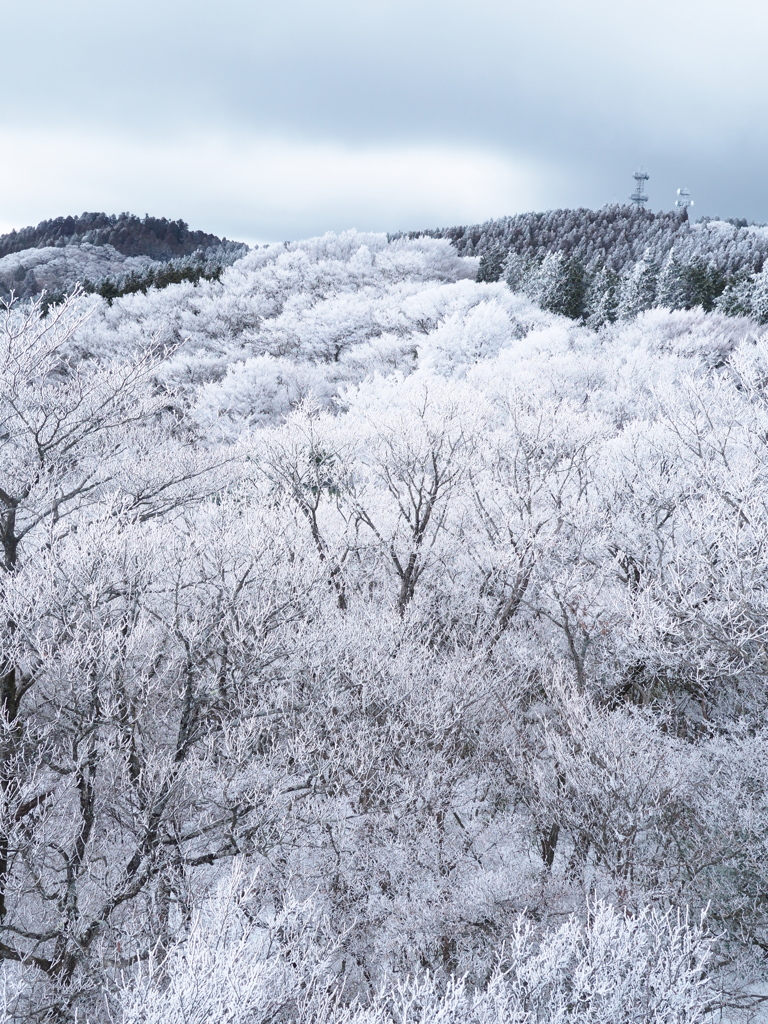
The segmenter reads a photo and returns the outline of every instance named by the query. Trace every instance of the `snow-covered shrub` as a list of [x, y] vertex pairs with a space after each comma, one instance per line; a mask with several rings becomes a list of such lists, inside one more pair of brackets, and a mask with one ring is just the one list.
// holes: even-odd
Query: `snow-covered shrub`
[[525, 919], [518, 919], [498, 954], [497, 965], [481, 987], [459, 977], [441, 981], [431, 974], [389, 979], [366, 994], [350, 993], [338, 979], [339, 949], [323, 947], [321, 927], [310, 920], [301, 924], [301, 907], [275, 913], [269, 923], [256, 923], [246, 911], [247, 893], [233, 891], [230, 885], [214, 899], [212, 908], [192, 915], [186, 938], [165, 952], [153, 951], [145, 962], [123, 975], [122, 985], [110, 999], [112, 1019], [117, 1024], [263, 1024], [276, 1019], [299, 1024], [506, 1024], [550, 1024], [704, 1024], [714, 1020], [717, 995], [707, 975], [711, 943], [702, 927], [677, 914], [646, 909], [631, 917], [598, 902], [591, 908], [587, 925], [571, 918], [558, 928], [540, 935]]

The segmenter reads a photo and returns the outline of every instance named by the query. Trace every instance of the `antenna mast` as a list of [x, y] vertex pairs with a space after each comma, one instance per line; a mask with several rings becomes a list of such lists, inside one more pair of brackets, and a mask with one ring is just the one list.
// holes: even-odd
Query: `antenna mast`
[[694, 202], [690, 197], [690, 192], [687, 187], [677, 188], [677, 198], [675, 202], [675, 207], [682, 210], [686, 209], [693, 206]]
[[635, 180], [635, 188], [633, 192], [629, 197], [631, 202], [638, 208], [643, 208], [648, 200], [648, 196], [645, 192], [645, 184], [649, 179], [650, 175], [646, 171], [641, 168], [635, 172], [633, 176]]

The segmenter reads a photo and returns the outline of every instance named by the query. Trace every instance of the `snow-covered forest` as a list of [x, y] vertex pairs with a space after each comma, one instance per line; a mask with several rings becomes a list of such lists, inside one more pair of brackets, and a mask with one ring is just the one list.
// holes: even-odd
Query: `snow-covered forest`
[[46, 292], [45, 305], [61, 301], [76, 284], [109, 298], [125, 292], [135, 291], [186, 279], [197, 280], [202, 276], [210, 277], [246, 253], [249, 246], [199, 231], [191, 231], [185, 222], [124, 213], [118, 216], [99, 213], [85, 213], [78, 217], [61, 217], [0, 236], [0, 298], [7, 301], [12, 294], [18, 298], [32, 298]]
[[547, 310], [582, 319], [595, 328], [657, 306], [674, 309], [716, 309], [731, 315], [753, 315], [760, 323], [768, 323], [768, 228], [744, 221], [706, 218], [691, 224], [686, 210], [655, 213], [642, 208], [614, 205], [595, 210], [581, 209], [522, 214], [468, 227], [458, 227], [426, 232], [429, 236], [450, 238], [461, 254], [481, 257], [479, 279], [490, 281], [505, 279], [514, 289], [523, 291]]
[[[626, 305], [607, 316], [564, 317], [529, 284], [548, 259], [507, 246], [498, 275], [446, 238], [346, 234], [256, 248], [217, 275], [111, 298], [77, 292], [57, 306], [18, 300], [0, 311], [0, 689], [0, 1007], [7, 1021], [107, 1024], [535, 1024], [700, 1024], [761, 1013], [768, 948], [768, 338], [758, 306], [717, 302]], [[756, 259], [738, 265], [754, 295], [768, 236], [749, 227], [696, 225], [686, 232], [746, 239]], [[621, 282], [639, 277], [646, 244], [609, 271]]]

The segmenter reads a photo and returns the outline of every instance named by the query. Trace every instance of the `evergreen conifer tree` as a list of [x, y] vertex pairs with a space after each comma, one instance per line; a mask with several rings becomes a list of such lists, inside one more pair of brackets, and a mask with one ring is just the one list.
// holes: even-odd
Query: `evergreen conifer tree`
[[502, 246], [497, 246], [488, 250], [481, 255], [477, 276], [477, 282], [496, 282], [500, 280], [503, 275], [506, 252]]
[[754, 275], [750, 306], [752, 316], [761, 323], [768, 323], [768, 263], [761, 272]]
[[617, 315], [619, 319], [630, 319], [639, 313], [652, 307], [656, 301], [657, 294], [658, 266], [653, 260], [644, 257], [630, 267], [628, 272], [623, 276], [619, 290], [617, 309]]
[[596, 330], [605, 324], [614, 322], [618, 316], [619, 294], [620, 279], [617, 273], [604, 265], [593, 265], [588, 271], [588, 280], [585, 298], [585, 317], [587, 325]]
[[729, 316], [753, 316], [752, 301], [753, 297], [754, 279], [752, 275], [739, 274], [731, 279], [717, 298], [714, 307]]

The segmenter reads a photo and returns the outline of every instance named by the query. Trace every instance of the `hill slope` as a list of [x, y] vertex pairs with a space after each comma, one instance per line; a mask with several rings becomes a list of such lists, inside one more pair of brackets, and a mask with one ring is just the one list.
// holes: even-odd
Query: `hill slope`
[[243, 245], [202, 231], [191, 231], [184, 220], [171, 220], [146, 216], [142, 219], [131, 213], [116, 215], [86, 212], [79, 216], [60, 217], [40, 222], [36, 227], [31, 226], [0, 236], [0, 257], [32, 248], [73, 246], [85, 243], [95, 246], [110, 246], [125, 256], [147, 256], [155, 260], [166, 260], [191, 254], [199, 250], [222, 246], [243, 249]]
[[768, 299], [764, 296], [765, 282], [758, 279], [768, 258], [768, 228], [741, 220], [689, 222], [686, 212], [656, 212], [613, 204], [597, 210], [579, 209], [520, 214], [475, 225], [433, 229], [420, 234], [449, 239], [462, 255], [480, 256], [479, 280], [505, 280], [516, 290], [522, 291], [548, 310], [589, 321], [593, 327], [655, 307], [719, 309], [729, 314], [751, 315], [762, 321], [768, 318]]
[[79, 294], [46, 311], [21, 301], [0, 314], [0, 670], [4, 716], [0, 759], [0, 1018], [16, 1024], [80, 1020], [96, 1024], [183, 1024], [191, 1020], [301, 1024], [503, 1024], [548, 1020], [569, 1024], [714, 1024], [733, 1005], [760, 1008], [751, 985], [764, 982], [768, 929], [768, 336], [750, 320], [702, 310], [652, 310], [597, 330], [541, 309], [502, 282], [476, 281], [479, 259], [462, 257], [447, 240], [350, 233], [255, 248], [218, 277], [113, 298]]
[[[249, 250], [247, 245], [200, 231], [192, 231], [184, 221], [146, 216], [142, 219], [132, 214], [109, 215], [102, 213], [85, 213], [78, 217], [61, 217], [0, 236], [0, 297], [8, 297], [11, 292], [22, 298], [34, 297], [45, 291], [52, 297], [59, 296], [79, 283], [110, 296], [129, 290], [143, 290], [163, 279], [193, 279], [217, 273]], [[169, 274], [162, 269], [173, 264], [173, 272]]]

